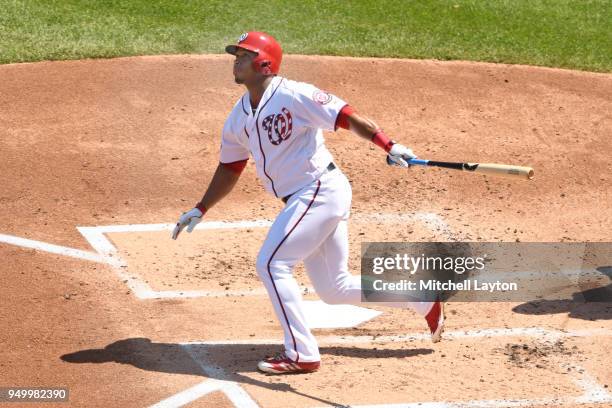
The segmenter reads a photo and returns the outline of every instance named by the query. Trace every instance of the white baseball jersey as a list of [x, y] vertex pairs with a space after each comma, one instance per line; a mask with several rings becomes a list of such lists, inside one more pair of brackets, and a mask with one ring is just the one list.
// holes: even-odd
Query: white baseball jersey
[[338, 97], [323, 91], [310, 84], [290, 80], [276, 75], [268, 86], [255, 112], [251, 109], [249, 93], [245, 93], [235, 105], [226, 121], [223, 129], [220, 158], [220, 163], [228, 163], [248, 159], [250, 153], [255, 161], [258, 175], [268, 192], [281, 198], [295, 192], [304, 186], [319, 178], [332, 160], [332, 156], [325, 146], [322, 130], [335, 130], [337, 116], [346, 103]]

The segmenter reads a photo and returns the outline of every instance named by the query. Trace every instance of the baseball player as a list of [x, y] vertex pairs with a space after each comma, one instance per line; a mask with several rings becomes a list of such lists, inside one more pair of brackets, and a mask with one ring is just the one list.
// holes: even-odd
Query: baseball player
[[[223, 127], [219, 164], [201, 201], [192, 209], [181, 215], [172, 235], [174, 240], [185, 227], [189, 233], [208, 211], [233, 189], [250, 155], [254, 159], [258, 176], [267, 191], [283, 202], [284, 206], [273, 223], [257, 257], [256, 270], [265, 287], [284, 332], [284, 352], [258, 362], [260, 371], [276, 374], [313, 372], [320, 368], [320, 356], [317, 342], [307, 325], [303, 311], [300, 289], [292, 273], [295, 265], [303, 260], [310, 279], [319, 297], [328, 304], [361, 304], [360, 278], [349, 273], [347, 264], [349, 251], [347, 225], [351, 204], [352, 193], [349, 181], [335, 163], [324, 142], [323, 130], [347, 129], [386, 151], [388, 164], [408, 167], [407, 159], [416, 157], [410, 149], [389, 139], [373, 121], [358, 113], [343, 100], [312, 85], [278, 76], [283, 50], [271, 35], [261, 32], [249, 32], [241, 35], [236, 45], [228, 45], [225, 50], [234, 56], [233, 73], [236, 83], [244, 85], [247, 91], [235, 104]], [[438, 301], [385, 303], [385, 306], [411, 308], [425, 317], [434, 343], [440, 340], [444, 322], [443, 303]]]

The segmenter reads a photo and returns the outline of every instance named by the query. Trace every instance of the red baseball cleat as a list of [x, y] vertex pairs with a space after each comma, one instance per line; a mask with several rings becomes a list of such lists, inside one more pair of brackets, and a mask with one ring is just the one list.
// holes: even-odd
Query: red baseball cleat
[[261, 371], [272, 374], [283, 374], [306, 373], [317, 371], [320, 366], [320, 361], [312, 362], [295, 362], [289, 358], [284, 353], [280, 353], [273, 357], [264, 359], [258, 363], [258, 369]]
[[444, 306], [442, 302], [436, 301], [433, 306], [429, 312], [425, 317], [430, 330], [432, 342], [436, 343], [441, 340], [441, 335], [444, 329], [444, 322], [445, 318], [444, 311]]

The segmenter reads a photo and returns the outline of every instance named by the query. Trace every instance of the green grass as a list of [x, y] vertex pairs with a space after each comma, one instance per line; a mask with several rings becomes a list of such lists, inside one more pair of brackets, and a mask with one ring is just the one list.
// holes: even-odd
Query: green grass
[[256, 29], [269, 32], [279, 39], [287, 53], [472, 60], [539, 65], [608, 72], [612, 71], [612, 0], [474, 0], [352, 1], [302, 1], [130, 0], [0, 0], [0, 63], [151, 54], [202, 53], [222, 53], [225, 45], [234, 42], [241, 32]]

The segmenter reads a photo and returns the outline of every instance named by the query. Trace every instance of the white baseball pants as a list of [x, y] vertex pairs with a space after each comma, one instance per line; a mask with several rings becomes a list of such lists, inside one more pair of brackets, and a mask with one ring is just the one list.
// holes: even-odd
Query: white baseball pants
[[[350, 183], [339, 168], [325, 173], [317, 180], [293, 194], [272, 225], [258, 255], [256, 266], [259, 277], [263, 282], [284, 331], [284, 343], [286, 355], [297, 362], [320, 361], [318, 345], [307, 324], [303, 313], [301, 292], [293, 274], [293, 268], [298, 262], [303, 261], [312, 284], [320, 298], [328, 304], [341, 304], [362, 305], [360, 277], [351, 275], [348, 270], [348, 231], [347, 224], [350, 212], [352, 193]], [[421, 315], [428, 314], [433, 302], [408, 302], [388, 303], [384, 302], [377, 305], [406, 308], [411, 308]]]

